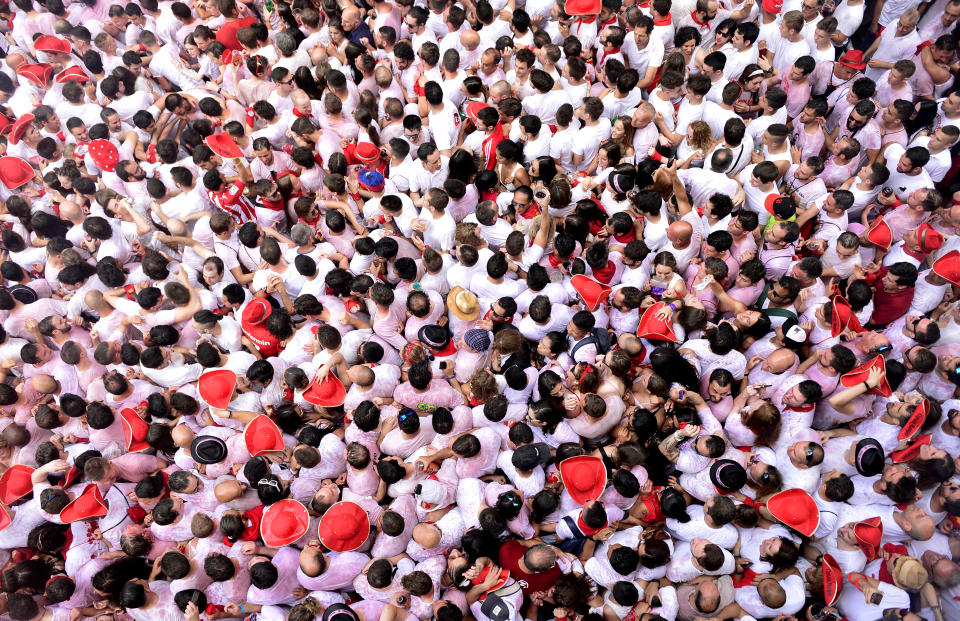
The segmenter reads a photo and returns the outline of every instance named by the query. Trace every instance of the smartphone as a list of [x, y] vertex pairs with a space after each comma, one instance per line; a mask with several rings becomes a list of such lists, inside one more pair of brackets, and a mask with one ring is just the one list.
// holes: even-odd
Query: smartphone
[[883, 594], [879, 592], [874, 592], [870, 598], [870, 602], [875, 605], [879, 605], [883, 598]]

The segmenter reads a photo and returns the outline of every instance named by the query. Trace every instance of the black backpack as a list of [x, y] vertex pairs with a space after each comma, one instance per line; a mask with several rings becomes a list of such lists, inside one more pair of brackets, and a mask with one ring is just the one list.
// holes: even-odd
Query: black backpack
[[604, 328], [595, 328], [591, 329], [590, 334], [575, 345], [570, 353], [571, 358], [574, 358], [578, 350], [585, 345], [594, 344], [599, 355], [605, 355], [611, 348], [611, 337], [609, 331]]

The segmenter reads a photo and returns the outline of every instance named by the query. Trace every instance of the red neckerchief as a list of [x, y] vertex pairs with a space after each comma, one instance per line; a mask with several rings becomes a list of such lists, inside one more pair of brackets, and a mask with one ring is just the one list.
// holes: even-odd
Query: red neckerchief
[[695, 10], [691, 12], [691, 18], [694, 23], [701, 27], [706, 26], [707, 30], [711, 29], [710, 22], [700, 22], [697, 17], [697, 11]]
[[665, 515], [663, 513], [660, 505], [658, 492], [663, 488], [655, 488], [649, 495], [640, 497], [640, 502], [646, 507], [648, 511], [646, 516], [639, 519], [646, 523], [654, 523], [659, 522], [665, 519]]
[[496, 165], [496, 148], [505, 138], [503, 130], [502, 120], [499, 119], [492, 133], [483, 140], [481, 147], [485, 162], [485, 170], [492, 170]]
[[283, 390], [283, 400], [292, 402], [294, 398], [294, 390], [288, 387]]
[[[258, 539], [260, 535], [260, 525], [265, 507], [263, 504], [258, 506], [243, 514], [242, 517], [250, 520], [250, 524], [243, 532], [238, 541], [254, 541]], [[224, 535], [223, 540], [226, 546], [232, 546], [234, 542], [230, 542]]]
[[275, 211], [283, 211], [285, 208], [285, 202], [283, 199], [279, 200], [269, 200], [261, 197], [260, 201], [263, 206], [268, 209]]
[[593, 535], [599, 532], [606, 527], [606, 523], [602, 528], [592, 528], [588, 526], [583, 522], [582, 517], [582, 510], [577, 518], [577, 525], [581, 532], [588, 537]]
[[615, 264], [611, 261], [608, 260], [607, 264], [605, 267], [593, 270], [594, 279], [603, 284], [609, 284], [615, 274], [616, 268]]
[[616, 14], [611, 14], [611, 17], [607, 21], [599, 23], [598, 30], [599, 31], [608, 26], [614, 26], [618, 25], [618, 19]]
[[295, 106], [293, 110], [293, 115], [299, 118], [309, 118], [313, 115], [310, 113], [303, 113], [298, 109]]
[[617, 236], [619, 235], [614, 234], [613, 237], [617, 242], [623, 244], [627, 244], [633, 241], [636, 241], [635, 230], [631, 229], [627, 234]]
[[[877, 578], [883, 582], [890, 584], [895, 584], [890, 569], [890, 562], [885, 560], [882, 563]], [[888, 542], [881, 547], [888, 552], [904, 555], [908, 555], [908, 551], [906, 547], [902, 545], [896, 545]]]
[[661, 26], [670, 25], [672, 22], [672, 17], [669, 13], [666, 17], [653, 21], [654, 26]]
[[470, 397], [469, 402], [472, 407], [475, 407], [481, 405], [486, 402], [480, 401], [478, 400], [473, 397]]
[[811, 404], [804, 406], [795, 407], [784, 404], [784, 406], [786, 409], [800, 413], [804, 413], [809, 412], [813, 410], [815, 406]]
[[754, 578], [758, 575], [752, 569], [748, 568], [744, 570], [744, 571], [740, 579], [734, 582], [734, 588], [740, 588], [750, 586], [753, 584]]
[[612, 56], [619, 53], [621, 51], [621, 47], [616, 47], [609, 53], [601, 49], [599, 58], [597, 62], [597, 66], [601, 67], [608, 56]]
[[480, 197], [481, 201], [491, 200], [495, 202], [499, 193], [494, 190], [488, 190], [480, 192]]
[[919, 55], [923, 49], [932, 45], [932, 41], [928, 40], [927, 40], [918, 45], [915, 50], [915, 54], [913, 55]]
[[548, 260], [551, 266], [558, 269], [562, 266], [562, 262], [558, 259], [556, 257], [554, 253], [548, 254]]
[[61, 131], [57, 132], [56, 137], [62, 142], [66, 141], [65, 134], [61, 129]]
[[604, 229], [605, 224], [600, 222], [591, 220], [592, 221], [588, 221], [588, 226], [591, 234], [596, 235], [602, 230]]
[[454, 355], [457, 351], [456, 344], [451, 340], [446, 347], [442, 350], [438, 352], [433, 354], [435, 358], [448, 357]]
[[907, 248], [905, 244], [902, 247], [903, 252], [915, 259], [916, 259], [922, 264], [928, 254], [921, 251], [917, 252], [912, 251]]
[[521, 213], [517, 217], [527, 220], [531, 220], [542, 213], [536, 201], [531, 201], [530, 205]]

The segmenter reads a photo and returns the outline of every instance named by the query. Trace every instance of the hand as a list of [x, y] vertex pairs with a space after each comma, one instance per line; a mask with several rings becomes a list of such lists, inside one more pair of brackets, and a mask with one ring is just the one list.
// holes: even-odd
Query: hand
[[696, 437], [701, 431], [701, 426], [697, 425], [688, 425], [679, 431], [683, 435], [688, 438]]
[[880, 265], [875, 262], [870, 262], [863, 268], [866, 273], [872, 274], [877, 273], [880, 269]]
[[877, 69], [886, 68], [887, 63], [877, 59], [873, 58], [868, 61], [868, 67]]
[[200, 617], [200, 612], [196, 603], [194, 601], [189, 602], [185, 608], [184, 614], [187, 621], [199, 621]]
[[244, 542], [241, 547], [241, 552], [243, 555], [250, 556], [255, 555], [257, 547], [256, 543], [252, 542]]
[[885, 375], [884, 371], [878, 369], [880, 368], [872, 367], [869, 372], [868, 378], [866, 381], [867, 385], [871, 388], [876, 388], [881, 382], [881, 381]]
[[747, 364], [746, 368], [748, 372], [753, 370], [755, 367], [763, 362], [764, 358], [763, 356], [756, 355], [751, 357]]
[[24, 328], [29, 331], [35, 331], [38, 327], [38, 322], [34, 319], [28, 318], [24, 320]]
[[230, 617], [242, 617], [243, 613], [239, 604], [233, 603], [232, 602], [225, 605], [224, 610]]

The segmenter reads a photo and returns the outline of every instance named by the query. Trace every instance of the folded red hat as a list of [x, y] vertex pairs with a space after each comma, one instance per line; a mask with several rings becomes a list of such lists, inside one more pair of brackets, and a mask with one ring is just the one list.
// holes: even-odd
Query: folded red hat
[[831, 333], [833, 337], [837, 337], [848, 330], [859, 333], [865, 331], [856, 315], [849, 304], [842, 295], [837, 294], [832, 300]]
[[926, 253], [933, 252], [942, 247], [944, 240], [943, 235], [926, 222], [921, 225], [917, 231], [917, 235], [918, 243], [922, 252]]
[[233, 51], [230, 49], [225, 49], [220, 58], [222, 64], [226, 65], [232, 63], [233, 59]]
[[322, 544], [334, 552], [346, 552], [355, 550], [364, 544], [370, 533], [370, 524], [369, 517], [364, 509], [358, 504], [347, 501], [340, 501], [329, 508], [320, 519], [318, 530], [318, 536]]
[[657, 317], [657, 313], [666, 306], [666, 302], [660, 301], [647, 308], [641, 317], [638, 328], [637, 337], [672, 342], [677, 342], [677, 338], [672, 321], [669, 319], [664, 320]]
[[109, 141], [104, 139], [97, 139], [91, 141], [88, 146], [88, 151], [95, 165], [102, 170], [109, 172], [115, 172], [119, 159], [119, 151], [116, 145]]
[[34, 46], [35, 50], [47, 53], [70, 54], [72, 49], [69, 41], [52, 35], [42, 35], [34, 41]]
[[18, 144], [28, 128], [35, 118], [34, 114], [24, 114], [15, 121], [11, 127], [9, 137], [9, 142], [12, 144]]
[[566, 0], [564, 7], [564, 11], [567, 15], [574, 16], [582, 16], [597, 15], [601, 12], [602, 4], [602, 0]]
[[32, 476], [34, 472], [34, 468], [20, 464], [15, 464], [6, 470], [0, 478], [0, 503], [9, 505], [18, 500], [31, 493], [33, 489]]
[[16, 71], [17, 75], [25, 78], [36, 84], [37, 86], [44, 87], [49, 83], [53, 73], [53, 68], [51, 64], [24, 64], [19, 66]]
[[331, 372], [321, 382], [316, 375], [303, 393], [303, 398], [310, 403], [316, 405], [324, 407], [335, 407], [343, 404], [345, 400], [346, 391], [340, 380]]
[[930, 413], [930, 402], [924, 397], [915, 408], [907, 422], [904, 425], [898, 435], [898, 441], [902, 441], [913, 438], [920, 430], [926, 422], [926, 418]]
[[271, 505], [264, 510], [260, 524], [261, 536], [265, 544], [270, 547], [278, 548], [292, 544], [306, 534], [309, 527], [310, 517], [308, 511], [304, 505], [295, 499], [285, 499]]
[[30, 163], [20, 157], [10, 156], [2, 156], [0, 159], [0, 180], [9, 190], [16, 190], [30, 181], [35, 178], [36, 172], [30, 164]]
[[590, 311], [595, 311], [605, 299], [609, 296], [612, 291], [610, 286], [600, 283], [584, 275], [578, 274], [571, 277], [571, 284], [580, 296]]
[[882, 539], [883, 531], [882, 521], [880, 517], [873, 517], [855, 524], [854, 531], [858, 544], [866, 557], [868, 563], [877, 558]]
[[952, 284], [960, 286], [960, 251], [956, 250], [952, 250], [935, 261], [932, 266], [934, 273]]
[[70, 81], [87, 82], [91, 78], [78, 66], [74, 65], [58, 73], [53, 80], [58, 83], [63, 83]]
[[149, 428], [149, 424], [140, 417], [134, 409], [130, 408], [123, 408], [120, 412], [120, 418], [127, 452], [141, 452], [151, 447], [146, 440], [147, 432]]
[[96, 517], [101, 517], [107, 515], [110, 507], [103, 497], [96, 483], [91, 483], [84, 488], [83, 492], [61, 510], [59, 517], [64, 524]]
[[932, 434], [928, 433], [913, 440], [910, 445], [903, 449], [894, 451], [890, 454], [890, 458], [893, 463], [903, 463], [911, 460], [919, 455], [922, 446], [930, 445], [932, 438]]
[[843, 587], [843, 573], [836, 560], [829, 554], [824, 554], [822, 558], [822, 566], [824, 597], [827, 606], [832, 606], [838, 599]]
[[820, 512], [815, 500], [804, 490], [797, 488], [782, 491], [769, 498], [767, 502], [767, 509], [777, 520], [807, 537], [813, 536], [820, 524]]
[[841, 384], [845, 387], [851, 387], [867, 381], [871, 369], [875, 367], [880, 369], [884, 374], [879, 385], [869, 391], [872, 393], [887, 397], [892, 396], [892, 390], [887, 380], [886, 376], [885, 361], [882, 355], [878, 355], [870, 361], [853, 369], [841, 377]]
[[485, 102], [479, 101], [469, 101], [464, 106], [464, 111], [468, 119], [475, 123], [478, 121], [478, 114], [480, 110], [491, 106]]
[[209, 406], [220, 409], [225, 409], [232, 399], [237, 379], [237, 374], [229, 369], [219, 369], [209, 371], [200, 376], [198, 383], [198, 391], [200, 396]]
[[0, 531], [2, 531], [12, 523], [12, 516], [8, 507], [0, 503]]
[[893, 242], [894, 238], [892, 230], [888, 224], [884, 220], [881, 215], [867, 231], [867, 239], [872, 245], [885, 251], [889, 250]]
[[365, 142], [361, 142], [356, 145], [355, 152], [357, 159], [367, 163], [376, 163], [380, 158], [380, 149], [376, 147], [373, 143]]
[[244, 431], [244, 440], [247, 450], [253, 458], [266, 453], [283, 451], [284, 447], [282, 432], [273, 420], [265, 415], [260, 415], [248, 423]]
[[559, 468], [561, 480], [566, 490], [576, 503], [583, 505], [599, 498], [603, 492], [606, 485], [607, 477], [606, 469], [601, 458], [590, 456], [575, 456], [561, 462]]
[[220, 132], [209, 136], [204, 140], [208, 147], [216, 154], [224, 158], [230, 159], [243, 158], [243, 152], [229, 133], [225, 132]]

